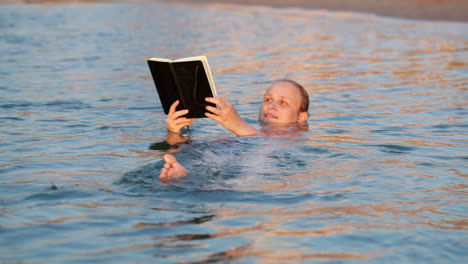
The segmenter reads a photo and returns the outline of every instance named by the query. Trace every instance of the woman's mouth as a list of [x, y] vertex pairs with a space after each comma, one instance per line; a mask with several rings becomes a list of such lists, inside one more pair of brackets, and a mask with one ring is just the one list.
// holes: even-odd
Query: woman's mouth
[[263, 116], [267, 119], [277, 119], [278, 117], [270, 113], [267, 113]]

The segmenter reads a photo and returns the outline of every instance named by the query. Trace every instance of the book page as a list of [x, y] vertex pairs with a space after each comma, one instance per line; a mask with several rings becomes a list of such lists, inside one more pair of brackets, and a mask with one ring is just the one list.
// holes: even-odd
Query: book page
[[167, 62], [171, 62], [172, 60], [164, 58], [156, 58], [154, 57], [147, 60], [154, 61]]
[[211, 89], [213, 94], [213, 96], [217, 96], [217, 92], [212, 75], [210, 67], [208, 63], [208, 61], [205, 56], [205, 59], [203, 60], [202, 61], [204, 67], [207, 74], [208, 80], [210, 84]]
[[196, 57], [191, 57], [183, 58], [175, 60], [173, 61], [176, 62], [193, 61], [205, 61], [207, 60], [206, 56], [194, 56]]

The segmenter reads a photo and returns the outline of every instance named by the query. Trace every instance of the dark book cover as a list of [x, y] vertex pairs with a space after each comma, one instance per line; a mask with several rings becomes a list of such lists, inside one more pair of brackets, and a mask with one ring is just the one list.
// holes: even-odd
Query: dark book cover
[[205, 68], [203, 62], [199, 60], [189, 61], [160, 61], [149, 59], [148, 63], [159, 97], [165, 113], [168, 114], [170, 107], [176, 100], [180, 100], [177, 110], [188, 109], [189, 113], [184, 117], [193, 118], [204, 118], [207, 105], [214, 105], [205, 101], [205, 97], [213, 97], [212, 89], [208, 78], [211, 77]]

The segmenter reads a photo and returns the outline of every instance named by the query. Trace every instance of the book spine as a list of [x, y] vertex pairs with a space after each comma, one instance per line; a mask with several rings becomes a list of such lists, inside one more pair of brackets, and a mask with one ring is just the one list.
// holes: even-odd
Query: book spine
[[169, 64], [171, 73], [173, 77], [174, 83], [176, 87], [178, 96], [180, 99], [179, 106], [176, 108], [179, 110], [183, 109], [187, 109], [187, 106], [186, 101], [181, 90], [178, 78], [173, 66], [172, 62], [170, 63]]

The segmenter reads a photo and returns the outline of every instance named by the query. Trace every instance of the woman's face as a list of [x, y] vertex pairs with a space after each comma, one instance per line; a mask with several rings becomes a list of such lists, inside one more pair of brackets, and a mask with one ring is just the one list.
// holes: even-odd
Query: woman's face
[[281, 81], [272, 84], [265, 93], [259, 115], [259, 119], [262, 123], [279, 124], [283, 124], [303, 122], [307, 119], [308, 115], [306, 112], [299, 112], [301, 101], [301, 96], [297, 87], [287, 82], [281, 82]]

